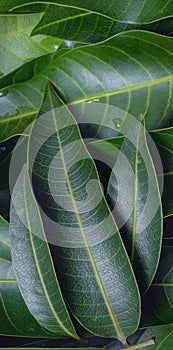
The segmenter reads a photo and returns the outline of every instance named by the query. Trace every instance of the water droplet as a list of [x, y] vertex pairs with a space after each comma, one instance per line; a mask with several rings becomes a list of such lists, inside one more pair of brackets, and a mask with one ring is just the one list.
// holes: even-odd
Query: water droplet
[[55, 50], [57, 50], [59, 46], [57, 45], [55, 45], [53, 46]]
[[94, 99], [93, 102], [99, 102], [99, 99]]
[[89, 104], [93, 103], [92, 99], [91, 101], [86, 102]]
[[6, 90], [1, 90], [0, 93], [0, 97], [6, 96], [8, 93], [8, 91]]
[[114, 121], [113, 122], [116, 128], [119, 129], [121, 128], [123, 123], [121, 119], [120, 118], [116, 118], [112, 120]]

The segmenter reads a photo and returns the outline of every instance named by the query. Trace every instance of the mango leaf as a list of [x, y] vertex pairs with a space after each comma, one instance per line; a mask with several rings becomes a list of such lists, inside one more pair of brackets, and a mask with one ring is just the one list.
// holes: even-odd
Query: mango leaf
[[147, 342], [151, 339], [153, 338], [155, 342], [155, 344], [149, 347], [148, 346], [144, 346], [143, 345], [142, 350], [150, 350], [148, 349], [155, 350], [166, 350], [171, 349], [172, 345], [173, 335], [173, 325], [165, 325], [157, 327], [152, 327], [144, 330], [140, 336], [139, 335], [138, 340], [135, 348], [132, 344], [132, 346], [128, 348], [130, 349], [138, 349], [142, 347], [137, 347], [138, 343], [139, 345], [143, 342]]
[[164, 171], [164, 186], [163, 201], [165, 216], [167, 217], [173, 215], [173, 128], [171, 127], [169, 128], [160, 130], [152, 132], [151, 136], [152, 136], [157, 146], [162, 159]]
[[108, 197], [112, 210], [114, 210], [115, 219], [119, 224], [124, 242], [133, 266], [140, 287], [143, 292], [149, 288], [155, 274], [160, 256], [162, 237], [162, 211], [160, 194], [155, 171], [147, 144], [144, 127], [140, 121], [137, 122], [134, 118], [130, 121], [131, 118], [127, 116], [121, 127], [122, 133], [126, 136], [111, 174], [108, 186]]
[[[96, 2], [77, 0], [71, 0], [67, 2], [66, 0], [43, 0], [38, 3], [41, 5], [47, 4], [51, 4], [51, 3], [67, 7], [75, 7], [73, 8], [88, 10], [105, 16], [115, 20], [127, 23], [145, 23], [155, 21], [159, 19], [167, 17], [171, 17], [173, 12], [173, 5], [171, 0], [168, 0], [167, 3], [157, 0], [151, 5], [151, 1], [146, 0], [145, 3], [141, 2], [136, 3], [136, 0], [128, 1], [130, 0], [124, 0], [119, 3], [119, 0], [114, 0], [110, 3], [106, 0]], [[14, 10], [17, 8], [20, 12], [20, 6], [28, 5], [28, 1], [24, 0], [9, 0], [8, 3], [4, 0], [0, 0], [0, 8], [2, 13], [7, 12], [10, 10]], [[31, 6], [37, 3], [36, 0], [30, 0], [30, 6]], [[26, 10], [28, 11], [28, 6], [26, 6]], [[40, 10], [44, 9], [41, 6]], [[35, 11], [35, 8], [32, 9]]]
[[0, 78], [8, 74], [24, 64], [24, 63], [32, 60], [36, 58], [50, 53], [56, 51], [59, 45], [60, 41], [54, 38], [52, 43], [50, 38], [49, 41], [45, 35], [36, 36], [33, 38], [30, 37], [30, 33], [41, 17], [41, 14], [30, 15], [10, 16], [0, 16], [0, 25], [1, 29], [0, 38]]
[[[72, 312], [79, 322], [93, 334], [108, 337], [116, 337], [125, 344], [125, 337], [136, 329], [139, 321], [140, 306], [138, 291], [132, 270], [118, 231], [102, 192], [94, 163], [83, 143], [77, 124], [68, 110], [63, 106], [54, 90], [48, 85], [44, 102], [40, 114], [30, 136], [30, 167], [32, 171], [32, 180], [35, 193], [40, 204], [46, 215], [44, 221], [49, 242], [57, 246], [54, 260], [57, 265], [57, 272], [60, 279], [63, 292]], [[42, 157], [44, 153], [44, 163]], [[131, 320], [129, 324], [129, 314]]]
[[[172, 62], [173, 42], [172, 38], [167, 38], [151, 33], [143, 31], [131, 31], [119, 35], [101, 44], [80, 47], [70, 51], [53, 61], [43, 72], [44, 76], [54, 84], [65, 101], [75, 106], [81, 103], [95, 101], [109, 105], [118, 107], [137, 117], [148, 107], [146, 113], [146, 128], [151, 130], [172, 123], [173, 103], [172, 95], [171, 91], [172, 87]], [[105, 110], [105, 124], [109, 113], [109, 108], [107, 114]]]
[[75, 8], [58, 6], [54, 5], [49, 5], [44, 13], [44, 14], [39, 22], [33, 30], [31, 35], [40, 34], [44, 34], [68, 40], [76, 41], [82, 43], [95, 43], [109, 38], [116, 34], [118, 34], [121, 32], [136, 29], [140, 29], [152, 31], [161, 34], [167, 35], [171, 35], [173, 31], [173, 19], [171, 18], [162, 20], [155, 23], [141, 25], [137, 24], [128, 24], [124, 22], [115, 21], [101, 15], [88, 11], [83, 11], [79, 9]]
[[42, 102], [46, 81], [45, 83], [45, 79], [34, 79], [21, 83], [16, 84], [8, 87], [8, 89], [2, 90], [0, 100], [0, 116], [1, 114], [0, 123], [0, 140], [1, 142], [13, 136], [21, 134], [32, 121], [36, 118], [37, 114]]
[[146, 295], [144, 299], [144, 305], [146, 305], [143, 316], [141, 322], [142, 326], [149, 325], [150, 321], [150, 315], [154, 314], [157, 319], [158, 324], [164, 323], [171, 324], [173, 321], [173, 305], [172, 301], [173, 297], [173, 273], [172, 269], [173, 253], [173, 247], [164, 246], [163, 249], [158, 271], [154, 281], [151, 287]]
[[53, 337], [53, 335], [47, 332], [36, 321], [30, 313], [25, 304], [18, 287], [15, 275], [14, 275], [11, 258], [10, 236], [9, 233], [9, 224], [0, 216], [0, 331], [1, 335], [15, 336], [38, 337]]
[[24, 166], [17, 180], [12, 194], [11, 221], [11, 235], [12, 251], [13, 265], [15, 273], [21, 293], [29, 309], [39, 323], [48, 330], [59, 335], [67, 335], [76, 338], [78, 338], [67, 311], [56, 276], [46, 237], [38, 208], [32, 192], [29, 178], [27, 172], [26, 166]]

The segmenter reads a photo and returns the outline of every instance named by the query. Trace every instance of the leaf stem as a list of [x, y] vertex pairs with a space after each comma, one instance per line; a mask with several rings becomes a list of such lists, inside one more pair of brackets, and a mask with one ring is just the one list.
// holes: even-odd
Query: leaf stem
[[[139, 344], [134, 345], [126, 347], [128, 350], [133, 350], [142, 349], [143, 347], [147, 347], [155, 344], [155, 341], [153, 337], [152, 339], [150, 339], [146, 341]], [[124, 349], [123, 347], [122, 350]]]

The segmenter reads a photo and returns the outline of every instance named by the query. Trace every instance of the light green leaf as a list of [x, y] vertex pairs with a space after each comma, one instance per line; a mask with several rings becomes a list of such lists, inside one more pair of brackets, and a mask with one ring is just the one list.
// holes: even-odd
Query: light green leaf
[[11, 235], [12, 253], [13, 265], [19, 288], [28, 308], [38, 322], [49, 331], [61, 336], [64, 335], [78, 338], [71, 321], [63, 299], [55, 272], [54, 267], [39, 211], [31, 187], [26, 167], [24, 167], [17, 180], [12, 194], [11, 221]]
[[51, 46], [45, 35], [36, 36], [32, 39], [30, 36], [31, 31], [41, 18], [41, 14], [29, 14], [31, 15], [9, 16], [0, 16], [0, 25], [1, 29], [0, 38], [0, 78], [8, 74], [24, 64], [25, 63], [34, 59], [41, 56], [46, 55], [52, 52], [56, 51], [60, 43], [59, 39], [54, 40]]
[[81, 138], [78, 127], [74, 119], [65, 106], [61, 105], [58, 97], [52, 88], [48, 86], [44, 102], [41, 111], [30, 137], [30, 166], [33, 173], [33, 185], [38, 200], [47, 215], [45, 219], [49, 241], [58, 246], [54, 260], [57, 266], [57, 272], [62, 284], [62, 290], [74, 315], [82, 325], [94, 334], [106, 337], [117, 337], [120, 341], [125, 342], [125, 336], [132, 333], [137, 327], [139, 319], [140, 309], [138, 291], [132, 270], [118, 231], [102, 192], [94, 163], [86, 149]]
[[[95, 2], [88, 0], [84, 2], [81, 0], [69, 0], [71, 1], [63, 0], [41, 0], [39, 3], [40, 5], [45, 3], [50, 5], [51, 3], [67, 7], [75, 7], [73, 8], [88, 10], [103, 15], [112, 19], [127, 23], [145, 23], [154, 21], [163, 18], [167, 17], [171, 17], [173, 12], [173, 5], [171, 0], [168, 0], [166, 3], [160, 0], [156, 0], [152, 3], [148, 0], [136, 3], [136, 0], [128, 1], [130, 0], [123, 0], [120, 4], [119, 0], [113, 0], [111, 3], [106, 0], [99, 1]], [[16, 9], [20, 11], [20, 6], [28, 5], [28, 1], [24, 0], [9, 0], [8, 3], [4, 0], [1, 0], [0, 3], [1, 12], [5, 12]], [[36, 0], [30, 0], [30, 4], [37, 4]], [[26, 6], [27, 12], [29, 8]]]
[[10, 237], [9, 232], [9, 224], [0, 216], [0, 334], [10, 336], [23, 336], [35, 338], [38, 337], [53, 337], [53, 335], [45, 331], [36, 321], [30, 313], [26, 306], [22, 297], [19, 290], [12, 266], [11, 257]]

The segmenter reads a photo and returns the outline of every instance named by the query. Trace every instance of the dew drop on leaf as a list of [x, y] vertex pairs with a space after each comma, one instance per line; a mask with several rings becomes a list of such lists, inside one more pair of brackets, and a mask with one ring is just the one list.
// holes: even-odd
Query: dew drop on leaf
[[8, 93], [8, 91], [6, 90], [1, 90], [0, 93], [0, 97], [6, 96]]
[[114, 124], [117, 129], [120, 129], [121, 128], [123, 123], [121, 119], [120, 118], [116, 118], [114, 119], [113, 120]]

